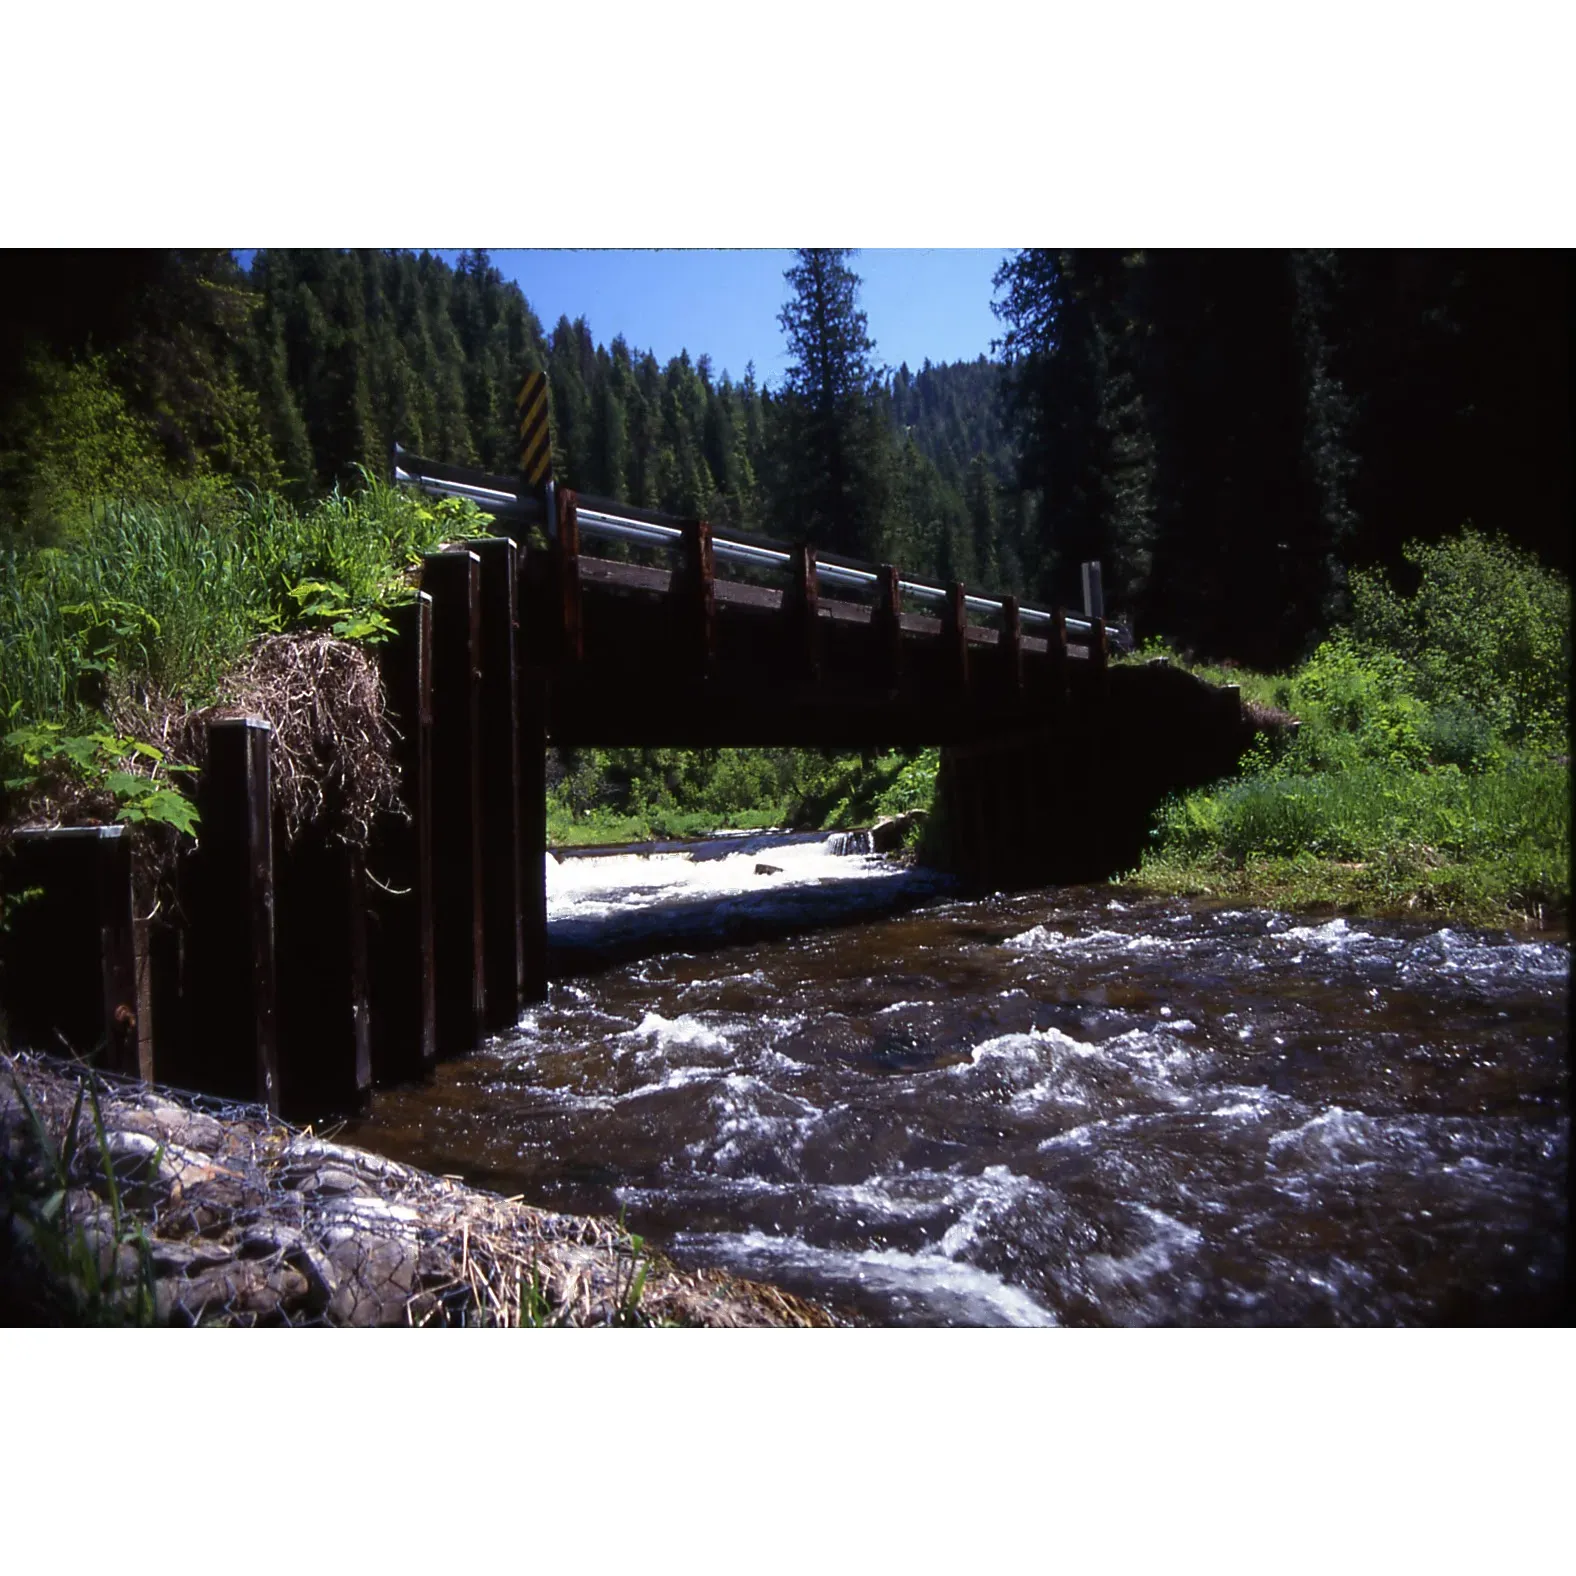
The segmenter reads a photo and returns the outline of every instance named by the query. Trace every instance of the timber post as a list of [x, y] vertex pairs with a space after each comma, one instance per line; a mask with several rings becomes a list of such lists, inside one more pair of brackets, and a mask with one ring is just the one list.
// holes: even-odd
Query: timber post
[[715, 659], [716, 638], [715, 565], [710, 526], [705, 520], [686, 520], [682, 526], [682, 553], [680, 573], [673, 578], [680, 647], [688, 653], [688, 662], [697, 677], [705, 678], [711, 675]]
[[552, 555], [551, 581], [559, 629], [557, 654], [561, 660], [573, 664], [580, 662], [583, 655], [583, 636], [579, 530], [576, 493], [570, 489], [554, 487], [556, 519], [551, 545]]
[[61, 1050], [88, 1057], [109, 1071], [148, 1077], [139, 1042], [142, 1017], [133, 900], [131, 839], [124, 826], [20, 829], [0, 869], [6, 891], [33, 894], [7, 915], [8, 929], [0, 934], [11, 1039], [59, 1054]]
[[786, 672], [790, 678], [812, 683], [819, 677], [819, 590], [815, 547], [807, 542], [792, 546], [790, 557], [790, 580], [784, 592], [782, 605]]
[[181, 970], [180, 1076], [173, 1078], [207, 1094], [262, 1103], [276, 1116], [280, 1111], [280, 1070], [278, 1049], [273, 828], [270, 751], [273, 727], [258, 718], [213, 721], [207, 728], [207, 756], [198, 791], [201, 816], [197, 851], [191, 866], [192, 881], [181, 884], [190, 927]]
[[480, 796], [480, 560], [473, 551], [458, 550], [429, 555], [423, 561], [423, 586], [433, 596], [433, 868], [436, 1032], [439, 1057], [463, 1055], [475, 1048], [482, 1036], [484, 997], [483, 901]]
[[421, 591], [414, 601], [393, 610], [394, 636], [378, 649], [382, 679], [390, 705], [402, 797], [410, 819], [383, 818], [372, 856], [369, 933], [373, 1071], [378, 1084], [429, 1078], [436, 1064], [432, 852], [432, 596]]
[[966, 689], [968, 683], [967, 610], [965, 586], [960, 582], [953, 582], [948, 586], [941, 623], [942, 663], [943, 684], [956, 689]]
[[481, 639], [480, 768], [483, 861], [482, 866], [485, 959], [484, 976], [484, 1026], [491, 1031], [510, 1027], [518, 1020], [523, 989], [522, 868], [517, 627], [518, 621], [518, 554], [515, 540], [501, 536], [472, 543], [480, 562]]
[[1003, 596], [1002, 600], [1001, 627], [999, 645], [1001, 682], [1010, 700], [1016, 700], [1023, 688], [1023, 661], [1020, 612], [1017, 597]]
[[895, 690], [901, 682], [902, 657], [901, 648], [901, 604], [897, 569], [891, 564], [881, 564], [877, 577], [876, 600], [870, 624], [873, 643], [872, 664], [887, 687]]

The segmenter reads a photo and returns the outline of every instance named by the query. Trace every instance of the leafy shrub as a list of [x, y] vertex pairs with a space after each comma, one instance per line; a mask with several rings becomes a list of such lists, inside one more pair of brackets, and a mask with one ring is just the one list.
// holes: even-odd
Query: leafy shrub
[[1410, 667], [1413, 690], [1428, 702], [1464, 708], [1487, 720], [1509, 743], [1555, 749], [1566, 738], [1570, 660], [1570, 589], [1565, 579], [1503, 540], [1467, 528], [1436, 544], [1408, 543], [1404, 557], [1418, 570], [1418, 589], [1409, 597], [1397, 594], [1381, 571], [1357, 571], [1351, 577], [1354, 641], [1367, 654], [1395, 654]]

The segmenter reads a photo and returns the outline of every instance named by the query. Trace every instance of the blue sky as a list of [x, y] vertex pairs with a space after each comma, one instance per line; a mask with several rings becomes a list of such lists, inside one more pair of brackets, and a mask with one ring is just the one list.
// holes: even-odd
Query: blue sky
[[[789, 251], [497, 251], [490, 254], [501, 273], [517, 282], [549, 332], [561, 315], [587, 317], [596, 340], [606, 344], [621, 332], [635, 351], [650, 349], [662, 363], [685, 348], [693, 357], [709, 353], [717, 376], [726, 371], [737, 381], [753, 359], [761, 383], [777, 382], [788, 360], [777, 315], [790, 291], [782, 275], [794, 258]], [[868, 249], [855, 254], [852, 266], [862, 280], [861, 297], [878, 362], [917, 369], [927, 356], [936, 363], [989, 355], [990, 340], [1001, 331], [991, 309], [993, 275], [1006, 251]]]

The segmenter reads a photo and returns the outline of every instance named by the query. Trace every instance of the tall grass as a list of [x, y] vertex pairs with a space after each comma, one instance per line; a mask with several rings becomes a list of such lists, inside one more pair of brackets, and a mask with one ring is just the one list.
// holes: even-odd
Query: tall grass
[[485, 531], [486, 519], [466, 503], [430, 503], [368, 477], [364, 488], [352, 495], [337, 494], [302, 512], [273, 496], [236, 494], [222, 500], [106, 500], [93, 504], [87, 521], [59, 546], [0, 554], [0, 724], [70, 720], [97, 708], [111, 677], [200, 704], [261, 633], [313, 622], [302, 584], [331, 583], [336, 605], [370, 615], [408, 594], [402, 575], [411, 562], [449, 540]]

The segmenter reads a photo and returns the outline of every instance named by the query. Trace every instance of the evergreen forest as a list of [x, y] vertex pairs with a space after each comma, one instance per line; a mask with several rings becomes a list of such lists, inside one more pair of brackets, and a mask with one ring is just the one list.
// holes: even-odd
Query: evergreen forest
[[1405, 543], [1438, 540], [1467, 521], [1569, 571], [1568, 268], [1560, 255], [1517, 252], [1019, 252], [996, 279], [1001, 336], [994, 359], [915, 368], [882, 365], [859, 302], [856, 254], [807, 251], [788, 273], [781, 324], [793, 362], [780, 388], [717, 375], [702, 345], [667, 361], [567, 317], [547, 326], [483, 252], [463, 253], [453, 267], [432, 253], [260, 250], [243, 270], [229, 252], [8, 253], [0, 335], [0, 541], [19, 546], [67, 535], [105, 493], [238, 485], [303, 504], [387, 470], [393, 441], [438, 460], [512, 469], [512, 397], [525, 370], [546, 369], [551, 387], [555, 475], [568, 486], [683, 515], [697, 515], [1029, 599], [1079, 605], [1078, 564], [1102, 559], [1108, 608], [1144, 637], [1162, 636], [1199, 655], [1273, 669], [1300, 658], [1347, 609], [1354, 568], [1406, 574]]

